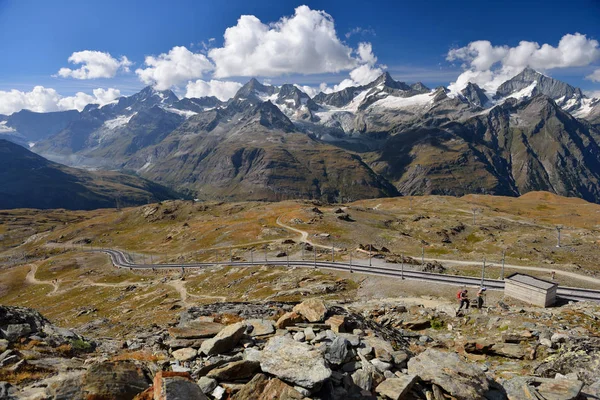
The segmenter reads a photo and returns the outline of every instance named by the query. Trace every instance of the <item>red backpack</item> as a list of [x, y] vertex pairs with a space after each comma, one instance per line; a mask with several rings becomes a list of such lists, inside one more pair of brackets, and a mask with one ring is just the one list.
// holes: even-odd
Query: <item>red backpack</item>
[[458, 291], [456, 296], [459, 301], [461, 298], [462, 293], [462, 289]]

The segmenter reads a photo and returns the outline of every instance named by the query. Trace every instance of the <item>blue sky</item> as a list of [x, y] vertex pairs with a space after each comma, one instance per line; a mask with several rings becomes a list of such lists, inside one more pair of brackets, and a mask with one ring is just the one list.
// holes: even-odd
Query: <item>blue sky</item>
[[[61, 96], [73, 96], [77, 91], [89, 94], [96, 88], [115, 88], [122, 95], [131, 94], [149, 83], [163, 87], [174, 83], [178, 94], [201, 93], [214, 88], [200, 85], [189, 89], [187, 83], [197, 81], [245, 82], [254, 74], [275, 84], [290, 82], [316, 87], [325, 82], [330, 90], [344, 80], [357, 82], [383, 70], [389, 71], [395, 79], [411, 82], [420, 81], [431, 87], [450, 84], [467, 69], [477, 69], [471, 64], [476, 55], [464, 51], [451, 61], [447, 60], [449, 50], [464, 48], [474, 41], [490, 41], [492, 51], [496, 46], [517, 47], [522, 40], [557, 47], [565, 35], [579, 33], [585, 35], [585, 43], [575, 38], [554, 55], [534, 54], [509, 69], [508, 55], [487, 69], [496, 75], [501, 68], [505, 74], [525, 64], [555, 66], [543, 72], [589, 91], [600, 91], [600, 83], [589, 78], [600, 68], [600, 61], [592, 40], [600, 40], [600, 2], [595, 0], [549, 1], [381, 1], [238, 1], [124, 1], [104, 0], [99, 2], [67, 0], [56, 1], [0, 0], [0, 91], [29, 92], [37, 85], [53, 89]], [[287, 59], [294, 58], [281, 67], [277, 62], [263, 63], [264, 53], [245, 48], [248, 53], [244, 61], [234, 60], [247, 35], [240, 30], [231, 45], [213, 58], [205, 51], [202, 42], [212, 48], [223, 48], [225, 29], [236, 26], [241, 15], [253, 15], [264, 24], [276, 23], [283, 17], [294, 18], [296, 7], [305, 4], [312, 11], [321, 10], [329, 15], [339, 43], [315, 44], [331, 53], [340, 52], [337, 57], [319, 63], [320, 52], [308, 60], [292, 57], [299, 51], [292, 49]], [[124, 55], [129, 63], [120, 65], [112, 77], [75, 80], [74, 73], [57, 74], [61, 68], [77, 69], [82, 66], [67, 61], [73, 53], [85, 51], [108, 53], [119, 62]], [[163, 72], [150, 68], [144, 75], [135, 71], [149, 68], [144, 57], [169, 53], [175, 46], [186, 46], [179, 54], [193, 64], [167, 58], [163, 67], [169, 69], [168, 61], [196, 71], [177, 76], [163, 76]], [[307, 32], [299, 48], [305, 49], [311, 41], [311, 33]], [[361, 56], [358, 52], [359, 42], [372, 45]], [[590, 54], [571, 53], [570, 48], [579, 45]], [[365, 67], [352, 78], [348, 74], [360, 65]], [[267, 52], [271, 45], [268, 37], [261, 42]], [[0, 92], [0, 102], [17, 101], [14, 96], [6, 101]], [[483, 72], [479, 67], [476, 78], [482, 80]], [[304, 13], [307, 18], [319, 18], [316, 14]], [[349, 56], [342, 55], [345, 48], [353, 51]], [[192, 54], [205, 54], [206, 62]], [[272, 46], [281, 46], [279, 37]]]

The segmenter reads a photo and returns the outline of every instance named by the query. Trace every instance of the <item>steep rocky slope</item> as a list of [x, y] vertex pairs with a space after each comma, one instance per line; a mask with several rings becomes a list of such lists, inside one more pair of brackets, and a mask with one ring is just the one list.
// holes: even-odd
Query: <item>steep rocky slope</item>
[[0, 209], [21, 208], [43, 208], [89, 209], [141, 204], [175, 197], [174, 191], [140, 178], [113, 172], [89, 172], [68, 167], [49, 161], [11, 142], [0, 140]]
[[173, 187], [193, 193], [200, 198], [263, 200], [274, 200], [290, 198], [312, 198], [333, 201], [397, 195], [395, 188], [376, 174], [357, 156], [330, 145], [315, 140], [297, 131], [291, 121], [271, 101], [254, 105], [248, 104], [248, 100], [240, 100], [223, 109], [207, 111], [191, 118], [159, 144], [137, 154], [126, 166], [139, 172], [142, 176]]
[[463, 122], [453, 121], [434, 127], [414, 126], [390, 137], [386, 143], [386, 148], [372, 158], [373, 169], [395, 184], [402, 194], [447, 194], [488, 193], [514, 196], [537, 190], [544, 190], [566, 196], [581, 197], [590, 201], [598, 201], [600, 194], [598, 187], [600, 176], [600, 162], [599, 133], [589, 124], [575, 118], [563, 110], [551, 99], [543, 94], [521, 102], [510, 99], [486, 113], [468, 119]]

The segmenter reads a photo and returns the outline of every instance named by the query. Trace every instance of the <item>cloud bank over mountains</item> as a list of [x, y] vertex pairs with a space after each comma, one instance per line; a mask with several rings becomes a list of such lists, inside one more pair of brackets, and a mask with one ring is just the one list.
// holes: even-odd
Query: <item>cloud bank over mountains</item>
[[27, 109], [36, 112], [46, 112], [70, 110], [75, 109], [81, 112], [87, 104], [94, 104], [105, 105], [121, 96], [120, 90], [113, 88], [104, 89], [100, 88], [94, 89], [92, 95], [81, 92], [77, 92], [74, 96], [62, 96], [54, 89], [41, 86], [35, 86], [31, 91], [25, 92], [16, 90], [6, 91], [0, 91], [0, 114], [8, 115], [23, 109]]
[[[584, 34], [576, 33], [563, 35], [556, 47], [549, 44], [541, 45], [535, 42], [521, 41], [517, 47], [510, 47], [505, 45], [495, 46], [489, 41], [482, 40], [471, 42], [467, 46], [450, 50], [447, 55], [446, 59], [451, 62], [458, 61], [463, 62], [462, 66], [465, 71], [449, 87], [451, 91], [457, 92], [464, 88], [468, 82], [475, 83], [487, 91], [494, 92], [499, 85], [508, 79], [522, 71], [525, 67], [530, 67], [539, 71], [546, 71], [559, 68], [579, 67], [588, 66], [600, 58], [600, 43], [596, 40], [590, 39]], [[600, 78], [600, 69], [587, 78], [591, 79]]]
[[[236, 24], [224, 30], [222, 47], [215, 46], [216, 41], [211, 39], [197, 52], [183, 46], [175, 46], [166, 52], [156, 55], [147, 55], [142, 63], [136, 65], [125, 56], [116, 57], [107, 52], [88, 50], [74, 52], [67, 60], [73, 67], [62, 67], [54, 76], [58, 78], [84, 80], [111, 79], [120, 75], [135, 76], [145, 84], [154, 86], [158, 90], [173, 89], [187, 97], [214, 96], [224, 101], [232, 97], [241, 86], [240, 81], [252, 77], [270, 78], [287, 76], [336, 74], [347, 71], [349, 76], [336, 85], [297, 86], [312, 96], [321, 91], [327, 93], [366, 84], [377, 78], [387, 67], [379, 63], [371, 43], [363, 41], [352, 47], [345, 41], [352, 36], [375, 36], [373, 29], [355, 28], [344, 35], [339, 35], [332, 16], [324, 11], [314, 10], [304, 5], [296, 8], [292, 16], [285, 16], [274, 22], [264, 22], [253, 15], [241, 15]], [[485, 40], [472, 41], [465, 46], [449, 50], [445, 57], [448, 62], [461, 64], [463, 71], [448, 87], [453, 91], [459, 91], [470, 82], [476, 83], [488, 92], [493, 92], [502, 83], [528, 66], [544, 72], [554, 69], [591, 66], [600, 58], [600, 46], [598, 41], [579, 33], [564, 35], [556, 45], [522, 41], [516, 47], [494, 44]], [[72, 109], [82, 110], [89, 103], [106, 104], [121, 94], [116, 88], [97, 88], [90, 94], [80, 92], [72, 96], [62, 96], [53, 89], [37, 86], [29, 92], [14, 90], [0, 92], [0, 113], [9, 114], [24, 108], [39, 112]], [[600, 82], [600, 68], [585, 77], [593, 82]]]

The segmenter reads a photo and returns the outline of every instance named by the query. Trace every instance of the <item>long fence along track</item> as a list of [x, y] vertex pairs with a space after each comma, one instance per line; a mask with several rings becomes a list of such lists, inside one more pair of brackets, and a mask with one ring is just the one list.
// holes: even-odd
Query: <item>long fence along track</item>
[[[279, 266], [328, 269], [405, 279], [421, 280], [446, 284], [470, 286], [480, 286], [482, 282], [481, 278], [423, 272], [404, 269], [398, 266], [379, 266], [359, 264], [354, 264], [343, 262], [305, 261], [291, 260], [270, 260], [256, 261], [204, 262], [184, 264], [180, 263], [160, 264], [141, 264], [130, 261], [125, 253], [119, 250], [111, 249], [91, 250], [108, 254], [114, 266], [118, 268], [141, 269], [174, 269], [204, 268], [217, 265], [238, 266]], [[560, 297], [567, 300], [586, 301], [600, 301], [600, 290], [587, 289], [570, 287], [559, 287], [556, 294]], [[504, 290], [504, 280], [490, 279], [484, 278], [483, 285], [492, 290]]]

